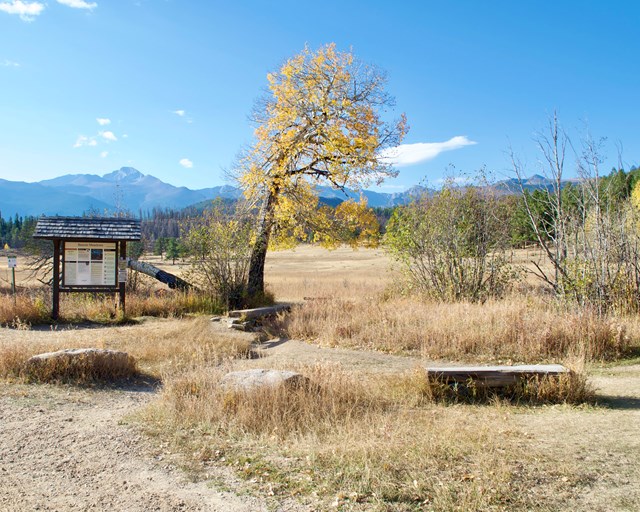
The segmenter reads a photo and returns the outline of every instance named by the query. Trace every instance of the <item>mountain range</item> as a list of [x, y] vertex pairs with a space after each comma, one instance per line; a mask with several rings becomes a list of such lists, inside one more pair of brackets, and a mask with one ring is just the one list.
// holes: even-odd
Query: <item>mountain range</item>
[[110, 212], [123, 209], [136, 213], [157, 208], [181, 209], [190, 205], [217, 197], [237, 199], [242, 193], [237, 189], [228, 185], [196, 190], [174, 186], [150, 175], [146, 175], [131, 167], [125, 167], [101, 176], [93, 174], [70, 174], [34, 183], [14, 182], [0, 179], [0, 211], [4, 216], [16, 214], [23, 215], [81, 215], [86, 212]]
[[[181, 209], [220, 197], [228, 199], [237, 199], [243, 194], [238, 188], [228, 185], [194, 190], [169, 184], [151, 175], [146, 175], [131, 167], [124, 167], [101, 176], [94, 174], [70, 174], [34, 183], [19, 182], [0, 179], [0, 214], [6, 218], [17, 214], [21, 216], [58, 215], [76, 216], [88, 212], [111, 212], [124, 209], [136, 213], [157, 208]], [[404, 192], [390, 194], [366, 190], [362, 191], [371, 207], [388, 207], [407, 203], [412, 198], [429, 190], [425, 187], [415, 186]], [[359, 199], [360, 192], [350, 190], [342, 191], [319, 185], [318, 192], [322, 202], [334, 206], [349, 198]], [[525, 181], [526, 188], [543, 188], [550, 183], [546, 178], [536, 175]], [[496, 185], [503, 184], [503, 190], [507, 193], [516, 192], [514, 180], [505, 180]]]

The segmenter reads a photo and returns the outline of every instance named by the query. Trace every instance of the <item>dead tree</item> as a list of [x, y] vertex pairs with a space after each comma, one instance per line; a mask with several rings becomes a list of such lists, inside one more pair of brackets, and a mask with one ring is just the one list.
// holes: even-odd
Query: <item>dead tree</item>
[[190, 284], [179, 277], [158, 268], [148, 263], [131, 259], [127, 259], [127, 266], [133, 270], [148, 275], [165, 284], [171, 289], [187, 290], [195, 288]]

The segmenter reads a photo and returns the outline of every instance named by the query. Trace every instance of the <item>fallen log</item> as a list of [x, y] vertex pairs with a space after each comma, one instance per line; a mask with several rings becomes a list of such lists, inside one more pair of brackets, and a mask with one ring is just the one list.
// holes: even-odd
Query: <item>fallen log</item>
[[571, 372], [566, 367], [556, 364], [550, 365], [526, 365], [504, 366], [479, 366], [457, 367], [426, 367], [427, 376], [445, 383], [466, 385], [471, 383], [480, 388], [495, 388], [506, 387], [516, 384], [520, 381], [535, 377], [555, 377]]
[[160, 269], [148, 263], [131, 259], [127, 259], [127, 266], [132, 269], [150, 276], [167, 285], [171, 289], [187, 290], [195, 288], [191, 284], [176, 276], [170, 273]]

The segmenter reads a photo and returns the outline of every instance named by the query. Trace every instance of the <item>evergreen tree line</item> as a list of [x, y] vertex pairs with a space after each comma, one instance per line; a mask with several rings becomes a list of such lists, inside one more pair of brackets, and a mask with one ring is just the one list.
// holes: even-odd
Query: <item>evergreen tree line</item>
[[27, 246], [30, 242], [37, 221], [37, 217], [29, 216], [23, 217], [16, 215], [7, 219], [3, 218], [0, 211], [0, 250], [6, 246], [12, 249], [18, 249]]
[[185, 249], [179, 241], [185, 236], [192, 219], [202, 217], [205, 210], [209, 210], [213, 207], [218, 208], [226, 213], [234, 213], [236, 201], [228, 199], [219, 198], [212, 201], [206, 201], [197, 205], [179, 210], [156, 208], [139, 212], [141, 224], [144, 251], [160, 255], [169, 249], [171, 254], [170, 258], [174, 258], [173, 254], [177, 252], [181, 255]]

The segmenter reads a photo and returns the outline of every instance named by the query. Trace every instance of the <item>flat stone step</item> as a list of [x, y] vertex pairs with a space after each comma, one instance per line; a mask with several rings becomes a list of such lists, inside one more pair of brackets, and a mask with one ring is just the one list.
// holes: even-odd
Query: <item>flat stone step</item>
[[470, 366], [446, 367], [425, 367], [428, 376], [433, 377], [447, 383], [455, 383], [462, 384], [473, 382], [480, 387], [504, 387], [515, 384], [522, 380], [534, 377], [556, 377], [562, 374], [570, 373], [570, 369], [558, 364], [536, 365]]
[[232, 318], [241, 318], [248, 320], [274, 315], [280, 312], [290, 310], [292, 304], [286, 303], [282, 303], [271, 306], [249, 309], [229, 311], [228, 316]]

